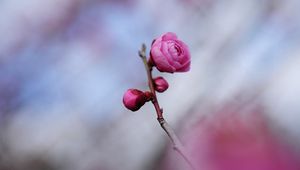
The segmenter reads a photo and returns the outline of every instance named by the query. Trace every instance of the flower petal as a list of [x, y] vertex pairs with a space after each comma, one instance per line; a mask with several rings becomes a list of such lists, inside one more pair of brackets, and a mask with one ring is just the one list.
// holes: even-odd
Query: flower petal
[[172, 40], [176, 40], [177, 39], [177, 35], [176, 34], [171, 32], [168, 32], [162, 36], [162, 41]]
[[176, 72], [186, 72], [190, 70], [190, 63], [192, 62], [188, 61], [187, 63], [183, 64], [181, 68], [176, 70]]
[[161, 51], [161, 50], [158, 46], [154, 46], [153, 48], [152, 46], [151, 52], [150, 52], [154, 63], [159, 71], [164, 72], [169, 72], [173, 73], [176, 69], [170, 65], [167, 59]]

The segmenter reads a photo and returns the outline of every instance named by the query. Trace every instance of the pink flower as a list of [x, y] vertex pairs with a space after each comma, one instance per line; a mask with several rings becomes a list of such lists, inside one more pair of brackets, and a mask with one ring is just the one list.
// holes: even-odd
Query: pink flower
[[151, 59], [154, 65], [156, 66], [159, 71], [164, 72], [174, 73], [175, 72], [186, 72], [190, 70], [190, 53], [188, 48], [186, 44], [182, 41], [178, 40], [176, 34], [169, 32], [165, 34], [154, 40], [154, 41], [152, 45], [150, 53]]
[[158, 77], [153, 80], [154, 82], [154, 87], [156, 91], [161, 93], [167, 90], [169, 86], [168, 82], [162, 77], [160, 77], [162, 76]]
[[146, 95], [142, 91], [135, 89], [128, 89], [125, 93], [123, 97], [123, 103], [126, 108], [132, 111], [136, 111], [140, 109], [145, 103], [148, 100]]

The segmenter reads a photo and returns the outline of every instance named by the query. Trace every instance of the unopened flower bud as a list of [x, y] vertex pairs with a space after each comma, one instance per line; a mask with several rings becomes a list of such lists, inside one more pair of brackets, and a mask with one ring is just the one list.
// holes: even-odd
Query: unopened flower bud
[[146, 97], [146, 100], [147, 102], [153, 99], [153, 94], [149, 91], [148, 91], [144, 92], [144, 93]]
[[164, 72], [172, 73], [177, 72], [186, 72], [190, 70], [190, 68], [191, 58], [188, 46], [185, 43], [178, 39], [176, 34], [174, 33], [169, 32], [155, 39], [151, 46], [150, 55], [153, 63], [159, 71]]
[[126, 108], [132, 111], [136, 111], [140, 109], [145, 103], [147, 101], [147, 97], [146, 96], [142, 91], [135, 89], [128, 89], [125, 93], [123, 97], [123, 103]]
[[162, 77], [158, 77], [154, 79], [154, 87], [156, 91], [161, 93], [167, 90], [169, 86], [168, 82]]

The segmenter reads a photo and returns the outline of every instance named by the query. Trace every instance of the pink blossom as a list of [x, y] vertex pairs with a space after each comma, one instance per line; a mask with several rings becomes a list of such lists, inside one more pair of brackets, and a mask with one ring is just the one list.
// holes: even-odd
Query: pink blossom
[[161, 93], [162, 92], [166, 91], [168, 89], [169, 85], [168, 82], [162, 77], [160, 76], [158, 77], [153, 80], [154, 82], [154, 86], [156, 91]]
[[125, 93], [123, 97], [123, 103], [126, 108], [132, 111], [136, 111], [140, 109], [145, 103], [147, 101], [147, 97], [142, 91], [135, 89], [128, 89]]
[[186, 72], [190, 70], [190, 53], [187, 45], [183, 42], [177, 39], [177, 38], [176, 34], [169, 32], [165, 34], [154, 40], [153, 44], [152, 45], [150, 53], [151, 55], [151, 60], [158, 70], [162, 72], [167, 72], [171, 73], [178, 72]]

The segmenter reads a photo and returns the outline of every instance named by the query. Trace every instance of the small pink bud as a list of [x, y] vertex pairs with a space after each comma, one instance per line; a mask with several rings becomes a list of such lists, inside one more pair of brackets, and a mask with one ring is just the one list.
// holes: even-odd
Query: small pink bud
[[123, 97], [123, 103], [126, 108], [132, 111], [136, 111], [140, 109], [145, 103], [147, 101], [147, 97], [142, 91], [135, 89], [128, 89], [125, 93]]
[[156, 91], [161, 93], [167, 90], [169, 86], [168, 82], [162, 77], [158, 77], [153, 80], [154, 82], [154, 87]]
[[146, 97], [146, 100], [147, 102], [153, 99], [153, 94], [149, 91], [148, 91], [144, 92], [144, 93]]

